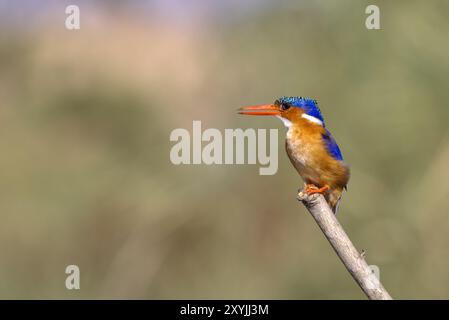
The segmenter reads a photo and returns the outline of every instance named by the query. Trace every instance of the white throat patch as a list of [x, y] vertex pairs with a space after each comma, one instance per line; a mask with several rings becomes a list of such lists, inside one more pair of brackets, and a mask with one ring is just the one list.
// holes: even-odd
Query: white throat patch
[[311, 116], [307, 114], [303, 113], [301, 116], [301, 117], [306, 119], [312, 122], [321, 126], [323, 126], [323, 122], [319, 119], [313, 116]]
[[284, 123], [285, 127], [290, 128], [292, 126], [292, 122], [287, 119], [284, 118], [280, 116], [275, 116], [278, 118]]

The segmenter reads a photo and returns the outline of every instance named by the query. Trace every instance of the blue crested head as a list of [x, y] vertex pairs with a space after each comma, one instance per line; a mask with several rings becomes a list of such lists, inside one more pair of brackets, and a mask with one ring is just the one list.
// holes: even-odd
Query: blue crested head
[[323, 124], [324, 126], [324, 120], [321, 113], [320, 109], [319, 109], [317, 101], [313, 99], [304, 97], [285, 97], [285, 96], [276, 100], [276, 103], [281, 104], [285, 103], [286, 104], [303, 109], [306, 114], [310, 116], [314, 117], [320, 120]]

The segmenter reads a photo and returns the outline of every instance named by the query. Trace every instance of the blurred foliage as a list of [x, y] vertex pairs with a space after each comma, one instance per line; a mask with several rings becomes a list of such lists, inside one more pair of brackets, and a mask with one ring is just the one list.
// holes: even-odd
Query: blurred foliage
[[[318, 99], [328, 126], [338, 141], [353, 173], [338, 216], [359, 250], [366, 249], [368, 262], [380, 266], [381, 280], [395, 298], [449, 298], [449, 225], [446, 215], [449, 210], [449, 107], [449, 77], [448, 3], [444, 1], [423, 2], [413, 1], [380, 2], [382, 31], [368, 31], [364, 26], [366, 1], [347, 0], [307, 2], [251, 2], [242, 14], [238, 1], [223, 9], [217, 2], [208, 2], [207, 10], [189, 10], [190, 18], [170, 19], [170, 15], [182, 12], [182, 8], [165, 11], [139, 10], [104, 1], [82, 10], [82, 30], [71, 33], [63, 28], [64, 3], [47, 2], [25, 25], [17, 21], [3, 22], [4, 33], [0, 37], [0, 167], [0, 202], [1, 298], [178, 298], [331, 299], [364, 298], [312, 220], [294, 198], [302, 183], [284, 153], [280, 133], [279, 170], [276, 176], [259, 176], [257, 166], [174, 166], [169, 162], [170, 131], [181, 126], [190, 130], [193, 120], [202, 120], [204, 128], [283, 128], [279, 121], [238, 117], [234, 110], [243, 105], [270, 102], [281, 95], [304, 95]], [[75, 292], [64, 289], [66, 265], [77, 264], [81, 270], [81, 290]], [[26, 3], [13, 8], [26, 11]]]

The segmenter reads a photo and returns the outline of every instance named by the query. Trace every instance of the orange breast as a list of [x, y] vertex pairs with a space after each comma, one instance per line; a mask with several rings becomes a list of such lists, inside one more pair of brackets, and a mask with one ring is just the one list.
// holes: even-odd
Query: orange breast
[[347, 184], [349, 177], [349, 169], [343, 162], [335, 159], [329, 154], [322, 136], [324, 132], [324, 128], [320, 126], [304, 120], [292, 125], [287, 133], [286, 142], [286, 147], [287, 153], [292, 163], [300, 175], [306, 183], [310, 183], [320, 187], [327, 185], [332, 189], [343, 189]]

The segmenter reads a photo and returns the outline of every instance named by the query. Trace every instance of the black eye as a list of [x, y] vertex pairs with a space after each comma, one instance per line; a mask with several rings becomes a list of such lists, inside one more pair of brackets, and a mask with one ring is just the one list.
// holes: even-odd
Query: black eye
[[285, 111], [286, 110], [290, 108], [290, 105], [286, 104], [287, 103], [282, 103], [281, 106], [281, 110]]

